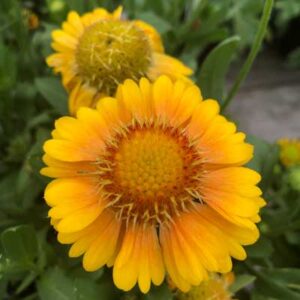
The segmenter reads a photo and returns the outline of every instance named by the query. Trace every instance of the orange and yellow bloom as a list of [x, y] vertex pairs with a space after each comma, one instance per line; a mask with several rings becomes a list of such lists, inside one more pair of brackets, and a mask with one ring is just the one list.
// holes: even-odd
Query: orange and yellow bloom
[[67, 21], [63, 23], [62, 29], [53, 31], [52, 36], [53, 41], [52, 47], [56, 52], [47, 58], [48, 65], [54, 68], [55, 72], [61, 73], [64, 86], [70, 92], [69, 107], [71, 115], [75, 113], [79, 107], [84, 106], [94, 107], [101, 97], [114, 95], [118, 84], [122, 83], [126, 79], [132, 79], [137, 82], [142, 76], [153, 80], [162, 74], [167, 75], [174, 79], [183, 78], [191, 74], [192, 70], [173, 57], [166, 55], [159, 34], [151, 25], [139, 20], [129, 21], [121, 18], [122, 9], [118, 8], [111, 14], [104, 9], [100, 8], [80, 17], [74, 10], [68, 14]]
[[228, 273], [232, 267], [231, 256], [241, 261], [247, 257], [243, 245], [253, 244], [258, 238], [259, 232], [255, 224], [260, 221], [259, 210], [265, 203], [257, 186], [261, 176], [254, 171], [242, 166], [252, 158], [253, 147], [244, 142], [245, 134], [237, 131], [235, 125], [219, 114], [219, 104], [214, 100], [203, 100], [199, 88], [181, 80], [174, 82], [165, 75], [152, 82], [143, 77], [138, 83], [132, 80], [127, 80], [117, 88], [116, 96], [103, 98], [95, 109], [83, 107], [78, 110], [76, 117], [63, 117], [57, 120], [51, 139], [44, 144], [44, 161], [47, 166], [40, 173], [55, 179], [46, 187], [45, 199], [50, 208], [51, 222], [58, 232], [58, 240], [65, 244], [72, 244], [69, 253], [71, 257], [83, 256], [83, 267], [88, 271], [94, 271], [105, 265], [113, 267], [113, 279], [118, 288], [128, 291], [138, 284], [142, 292], [147, 293], [152, 283], [160, 286], [167, 272], [176, 286], [184, 292], [208, 278], [208, 272]]

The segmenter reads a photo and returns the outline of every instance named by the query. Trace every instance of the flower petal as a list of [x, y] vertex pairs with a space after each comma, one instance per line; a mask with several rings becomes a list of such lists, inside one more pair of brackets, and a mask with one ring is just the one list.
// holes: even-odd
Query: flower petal
[[121, 289], [126, 291], [131, 289], [135, 285], [137, 281], [142, 292], [146, 293], [149, 291], [152, 280], [155, 284], [161, 284], [164, 278], [164, 267], [162, 259], [160, 247], [159, 246], [157, 234], [154, 227], [150, 226], [138, 226], [135, 228], [131, 226], [127, 228], [121, 248], [114, 265], [113, 276], [115, 284]]
[[[86, 244], [87, 241], [79, 240], [77, 246], [74, 243], [74, 248], [77, 247], [80, 248], [76, 251], [84, 252], [87, 246], [87, 249], [83, 258], [83, 266], [85, 270], [90, 271], [94, 271], [100, 268], [109, 262], [109, 261], [115, 254], [121, 226], [121, 222], [116, 219], [114, 213], [108, 210], [105, 210], [98, 219], [95, 225], [97, 229], [94, 233], [94, 239], [91, 244], [88, 243]], [[81, 246], [84, 249], [80, 249]], [[76, 249], [71, 250], [75, 252], [75, 250]]]

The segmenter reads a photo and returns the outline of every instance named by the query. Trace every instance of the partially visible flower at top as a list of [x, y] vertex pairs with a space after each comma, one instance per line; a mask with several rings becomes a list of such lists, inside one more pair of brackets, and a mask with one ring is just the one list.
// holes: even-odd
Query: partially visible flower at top
[[300, 163], [300, 140], [298, 139], [289, 139], [285, 138], [277, 141], [278, 144], [280, 148], [280, 154], [279, 154], [282, 164], [286, 166], [292, 166], [299, 165]]
[[28, 9], [23, 9], [22, 13], [23, 15], [25, 25], [27, 26], [29, 30], [33, 30], [39, 27], [39, 23], [40, 24], [38, 16], [35, 13]]
[[173, 57], [164, 54], [164, 48], [159, 34], [151, 25], [139, 20], [125, 20], [121, 18], [122, 8], [120, 7], [110, 14], [105, 9], [99, 8], [80, 17], [74, 10], [68, 14], [67, 21], [63, 23], [62, 30], [55, 30], [52, 34], [53, 41], [52, 46], [57, 53], [50, 55], [47, 59], [48, 65], [61, 74], [64, 86], [71, 93], [69, 101], [69, 109], [71, 114], [75, 114], [78, 108], [82, 106], [94, 107], [100, 97], [114, 95], [118, 84], [122, 83], [126, 79], [132, 79], [137, 82], [142, 76], [152, 80], [163, 74], [170, 76], [172, 79], [183, 78], [191, 74], [192, 70]]
[[208, 280], [204, 281], [198, 286], [193, 287], [188, 293], [184, 293], [180, 292], [175, 296], [175, 300], [232, 300], [232, 294], [229, 289], [230, 285], [234, 282], [234, 272], [224, 274], [210, 273]]
[[294, 190], [300, 192], [300, 165], [298, 166], [296, 166], [289, 169], [288, 178], [290, 185]]
[[83, 267], [88, 271], [94, 271], [106, 265], [113, 266], [113, 278], [116, 286], [128, 292], [137, 282], [142, 292], [148, 293], [151, 283], [161, 285], [167, 272], [178, 289], [186, 292], [194, 285], [198, 285], [207, 278], [209, 272], [228, 273], [232, 268], [231, 256], [241, 261], [247, 257], [243, 246], [254, 243], [260, 234], [255, 223], [260, 222], [259, 209], [266, 204], [261, 197], [261, 191], [256, 185], [260, 180], [260, 175], [254, 171], [242, 166], [252, 158], [253, 147], [245, 142], [245, 134], [236, 131], [236, 125], [219, 114], [219, 106], [216, 100], [203, 100], [199, 88], [179, 79], [174, 83], [165, 75], [151, 83], [144, 77], [137, 83], [129, 79], [119, 86], [115, 97], [102, 98], [95, 109], [81, 107], [75, 117], [63, 117], [57, 120], [51, 139], [44, 143], [45, 155], [43, 159], [47, 166], [41, 170], [42, 174], [55, 178], [45, 189], [45, 200], [50, 207], [49, 214], [52, 224], [58, 232], [58, 239], [61, 243], [72, 244], [69, 254], [72, 258], [83, 255]]

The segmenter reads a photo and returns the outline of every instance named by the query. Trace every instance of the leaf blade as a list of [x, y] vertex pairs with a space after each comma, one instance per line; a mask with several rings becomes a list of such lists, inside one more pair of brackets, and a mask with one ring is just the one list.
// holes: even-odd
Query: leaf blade
[[209, 54], [204, 61], [200, 69], [200, 75], [198, 79], [199, 84], [201, 88], [203, 94], [205, 98], [211, 98], [216, 99], [220, 102], [223, 96], [223, 89], [225, 81], [225, 77], [229, 67], [232, 58], [236, 50], [240, 40], [239, 36], [235, 36], [228, 38], [215, 47]]
[[35, 85], [40, 94], [44, 97], [47, 101], [59, 114], [64, 115], [68, 114], [67, 101], [67, 94], [66, 92], [61, 85], [60, 81], [58, 79], [51, 77], [40, 77], [35, 79]]

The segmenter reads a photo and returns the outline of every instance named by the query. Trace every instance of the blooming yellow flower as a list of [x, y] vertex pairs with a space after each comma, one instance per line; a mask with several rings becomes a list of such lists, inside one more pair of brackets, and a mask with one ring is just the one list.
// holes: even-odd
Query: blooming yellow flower
[[62, 30], [55, 30], [52, 34], [53, 41], [52, 46], [57, 53], [53, 54], [47, 58], [47, 63], [57, 72], [62, 73], [63, 83], [68, 91], [72, 91], [69, 101], [69, 107], [71, 114], [75, 114], [78, 108], [82, 106], [94, 107], [100, 97], [114, 95], [118, 84], [127, 79], [139, 80], [143, 76], [153, 80], [162, 74], [168, 75], [174, 79], [181, 78], [192, 73], [192, 71], [175, 58], [166, 55], [158, 32], [151, 25], [139, 20], [132, 21], [121, 19], [122, 8], [118, 7], [112, 14], [101, 8], [85, 14], [81, 17], [74, 11], [69, 13], [67, 21], [63, 23]]
[[76, 118], [62, 117], [56, 121], [52, 139], [44, 143], [46, 167], [40, 173], [55, 178], [46, 188], [45, 199], [50, 208], [49, 213], [61, 243], [73, 244], [69, 252], [70, 257], [83, 256], [83, 267], [88, 271], [94, 271], [105, 265], [113, 267], [113, 279], [118, 288], [128, 291], [137, 283], [144, 294], [149, 290], [151, 282], [157, 285], [162, 284], [166, 271], [176, 286], [183, 291], [188, 291], [192, 285], [199, 285], [207, 276], [207, 271], [226, 273], [232, 269], [231, 256], [242, 261], [246, 258], [246, 253], [242, 246], [254, 243], [260, 235], [255, 223], [259, 221], [258, 211], [264, 204], [260, 189], [255, 185], [261, 180], [258, 173], [242, 166], [252, 158], [253, 147], [244, 142], [245, 134], [236, 131], [236, 126], [219, 115], [219, 104], [214, 100], [202, 100], [199, 88], [179, 80], [173, 83], [167, 76], [161, 76], [152, 84], [145, 77], [139, 81], [139, 85], [132, 80], [127, 80], [119, 86], [115, 98], [103, 98], [94, 109], [83, 107], [78, 110]]
[[291, 166], [300, 164], [300, 140], [296, 139], [281, 139], [277, 141], [280, 147], [280, 154], [279, 154], [282, 164], [286, 166]]
[[198, 286], [194, 287], [187, 293], [178, 293], [175, 298], [177, 300], [233, 300], [232, 295], [229, 290], [229, 286], [233, 283], [234, 279], [234, 274], [231, 272], [223, 275], [215, 274], [217, 273], [210, 274], [208, 280], [204, 281]]

